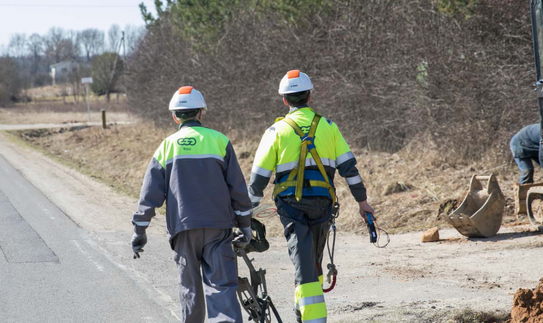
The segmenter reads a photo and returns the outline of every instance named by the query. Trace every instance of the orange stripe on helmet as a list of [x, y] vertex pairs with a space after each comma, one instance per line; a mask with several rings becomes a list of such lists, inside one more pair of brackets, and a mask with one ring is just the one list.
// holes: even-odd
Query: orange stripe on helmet
[[287, 72], [288, 79], [297, 78], [300, 76], [300, 71], [298, 70], [292, 70]]
[[179, 89], [178, 94], [190, 94], [192, 92], [193, 88], [192, 86], [185, 86], [180, 88]]

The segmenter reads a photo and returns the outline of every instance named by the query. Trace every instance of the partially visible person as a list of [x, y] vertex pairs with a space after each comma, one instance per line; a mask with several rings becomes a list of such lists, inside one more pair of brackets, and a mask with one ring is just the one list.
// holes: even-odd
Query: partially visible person
[[519, 184], [526, 184], [533, 183], [534, 169], [533, 161], [540, 166], [539, 152], [540, 138], [540, 124], [533, 124], [523, 128], [513, 136], [510, 142], [510, 148], [514, 158], [521, 172]]
[[236, 256], [232, 246], [233, 238], [232, 228], [238, 226], [243, 234], [233, 241], [239, 247], [247, 246], [251, 238], [251, 220], [252, 210], [246, 184], [232, 145], [226, 136], [201, 124], [202, 115], [207, 108], [202, 94], [188, 85], [177, 90], [171, 100], [169, 108], [175, 121], [179, 125], [179, 131], [165, 139], [155, 152], [144, 178], [137, 212], [133, 214], [134, 234], [131, 242], [135, 259], [139, 257], [147, 241], [146, 231], [157, 208], [166, 203], [166, 220], [170, 243], [178, 269], [181, 321], [191, 323], [203, 323], [207, 317], [209, 323], [228, 322], [243, 323], [241, 311], [236, 292], [238, 285]]

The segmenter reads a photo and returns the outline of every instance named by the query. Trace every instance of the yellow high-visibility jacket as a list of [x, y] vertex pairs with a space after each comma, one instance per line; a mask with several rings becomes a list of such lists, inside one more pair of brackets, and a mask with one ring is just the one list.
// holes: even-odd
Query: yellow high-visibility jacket
[[[280, 120], [267, 129], [263, 136], [256, 154], [251, 173], [249, 185], [249, 195], [253, 204], [258, 204], [263, 196], [263, 192], [270, 180], [272, 173], [276, 172], [276, 181], [279, 182], [296, 167], [300, 156], [301, 138], [286, 121]], [[325, 118], [321, 118], [316, 131], [314, 143], [322, 163], [331, 182], [333, 182], [336, 168], [340, 175], [346, 179], [352, 194], [357, 202], [366, 201], [366, 191], [361, 177], [356, 167], [356, 160], [349, 147], [335, 123]], [[305, 106], [286, 115], [297, 123], [303, 132], [307, 134], [315, 113], [310, 107]], [[305, 163], [305, 171], [318, 171], [317, 165], [309, 153]], [[293, 189], [280, 195], [294, 195]]]

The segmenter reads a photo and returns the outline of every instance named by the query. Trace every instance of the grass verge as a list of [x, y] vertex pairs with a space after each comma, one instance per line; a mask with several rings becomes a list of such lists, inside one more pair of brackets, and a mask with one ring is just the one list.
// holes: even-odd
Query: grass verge
[[[406, 158], [406, 151], [395, 154], [380, 153], [363, 150], [355, 150], [360, 170], [368, 188], [369, 202], [375, 207], [379, 225], [393, 233], [423, 230], [432, 226], [448, 227], [442, 219], [436, 217], [441, 201], [454, 197], [460, 197], [467, 188], [471, 176], [474, 172], [479, 174], [488, 172], [483, 168], [462, 168], [450, 166], [421, 166], [422, 162], [414, 163]], [[158, 128], [146, 123], [136, 123], [129, 125], [102, 129], [98, 127], [80, 128], [63, 128], [43, 130], [13, 131], [13, 136], [60, 162], [103, 182], [120, 192], [134, 197], [138, 196], [141, 182], [149, 161], [155, 150], [164, 138], [176, 131], [175, 127], [167, 129]], [[338, 175], [336, 182], [338, 195], [341, 205], [341, 215], [337, 222], [338, 230], [366, 234], [366, 227], [359, 218], [357, 206], [350, 194], [348, 187]], [[234, 141], [234, 146], [247, 181], [249, 175], [257, 145], [256, 141]], [[282, 235], [282, 228], [274, 218], [265, 220], [270, 236]], [[514, 222], [512, 200], [512, 195], [508, 200], [505, 222]], [[503, 169], [501, 179], [505, 195], [512, 194], [512, 190], [507, 190], [508, 169]], [[409, 183], [409, 189], [391, 192], [389, 187], [397, 183]], [[271, 203], [271, 184], [265, 194], [264, 203]]]

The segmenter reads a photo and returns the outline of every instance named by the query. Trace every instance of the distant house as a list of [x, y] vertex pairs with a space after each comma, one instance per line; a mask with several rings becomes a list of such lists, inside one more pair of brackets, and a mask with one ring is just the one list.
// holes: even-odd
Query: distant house
[[73, 61], [62, 61], [58, 63], [50, 65], [50, 75], [52, 79], [54, 86], [58, 82], [63, 82], [67, 80], [67, 76], [72, 72], [76, 72], [79, 68], [79, 63]]

